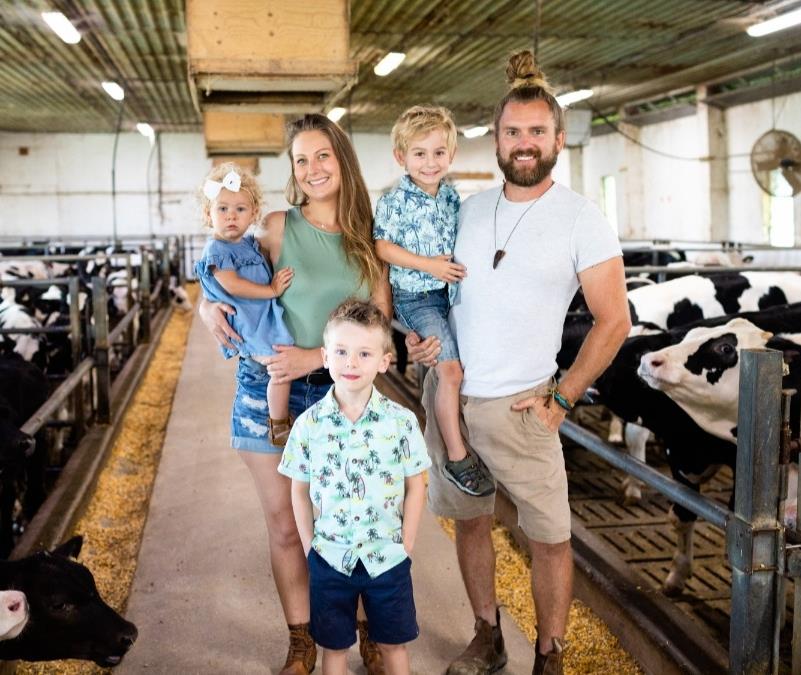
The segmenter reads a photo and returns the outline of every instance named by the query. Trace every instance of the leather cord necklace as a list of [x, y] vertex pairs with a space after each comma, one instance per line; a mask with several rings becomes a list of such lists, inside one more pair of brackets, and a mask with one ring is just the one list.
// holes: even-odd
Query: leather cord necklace
[[501, 188], [495, 208], [493, 221], [494, 237], [494, 243], [495, 251], [492, 266], [495, 270], [503, 258], [506, 254], [506, 247], [514, 232], [524, 217], [534, 205], [538, 202], [542, 195], [532, 201], [519, 217], [505, 241], [503, 247], [498, 248], [497, 239], [497, 212], [501, 197], [503, 195], [505, 186]]

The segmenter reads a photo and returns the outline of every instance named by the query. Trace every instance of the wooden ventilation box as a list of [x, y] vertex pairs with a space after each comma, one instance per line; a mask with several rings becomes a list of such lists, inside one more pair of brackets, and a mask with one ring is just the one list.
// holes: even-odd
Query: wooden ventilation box
[[211, 156], [267, 156], [280, 154], [285, 148], [285, 119], [283, 115], [248, 112], [237, 113], [214, 111], [204, 111], [203, 116], [203, 123], [207, 154]]
[[309, 3], [288, 0], [187, 0], [186, 9], [189, 73], [200, 110], [230, 110], [243, 107], [262, 112], [307, 112], [321, 109], [327, 95], [342, 88], [356, 75], [356, 65], [349, 57], [349, 0], [315, 0]]

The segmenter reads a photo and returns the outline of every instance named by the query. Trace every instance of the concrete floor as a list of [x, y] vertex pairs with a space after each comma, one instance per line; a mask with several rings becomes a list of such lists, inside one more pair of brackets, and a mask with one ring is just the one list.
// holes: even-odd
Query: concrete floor
[[[286, 655], [287, 633], [269, 566], [266, 528], [248, 470], [228, 445], [230, 407], [234, 390], [233, 361], [224, 361], [196, 315], [191, 331], [145, 530], [127, 615], [140, 629], [138, 641], [115, 673], [278, 673]], [[473, 619], [459, 575], [454, 546], [429, 512], [425, 513], [414, 557], [413, 572], [420, 636], [410, 647], [412, 671], [419, 675], [441, 674], [472, 637]], [[502, 624], [510, 659], [504, 673], [527, 674], [531, 669], [533, 648], [503, 609]], [[350, 672], [356, 674], [365, 672], [354, 647], [349, 660]]]

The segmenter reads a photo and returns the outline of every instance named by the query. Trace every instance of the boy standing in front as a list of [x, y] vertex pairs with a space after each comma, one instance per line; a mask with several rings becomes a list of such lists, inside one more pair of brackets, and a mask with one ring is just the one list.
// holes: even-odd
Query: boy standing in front
[[425, 499], [424, 470], [431, 464], [415, 414], [381, 395], [372, 384], [378, 372], [386, 372], [390, 362], [391, 335], [388, 321], [374, 304], [350, 299], [334, 310], [324, 330], [323, 359], [335, 383], [324, 398], [297, 418], [284, 451], [278, 471], [292, 479], [292, 503], [299, 533], [308, 558], [310, 580], [311, 634], [323, 650], [323, 675], [344, 675], [347, 671], [347, 649], [355, 643], [357, 603], [360, 595], [367, 615], [370, 639], [379, 644], [388, 674], [406, 675], [410, 672], [406, 644], [418, 635], [410, 569], [410, 561]]

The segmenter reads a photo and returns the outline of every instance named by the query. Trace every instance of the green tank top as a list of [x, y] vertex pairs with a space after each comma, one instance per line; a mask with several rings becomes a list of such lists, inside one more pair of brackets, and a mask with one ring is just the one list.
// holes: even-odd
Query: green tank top
[[283, 318], [297, 346], [305, 348], [321, 347], [323, 343], [322, 334], [329, 315], [342, 301], [351, 296], [366, 300], [371, 296], [366, 283], [360, 283], [358, 269], [347, 261], [342, 246], [342, 235], [338, 233], [326, 233], [311, 225], [302, 215], [299, 207], [294, 207], [287, 212], [281, 251], [277, 263], [277, 269], [291, 266], [294, 270], [293, 282], [280, 298], [280, 303], [284, 310]]

